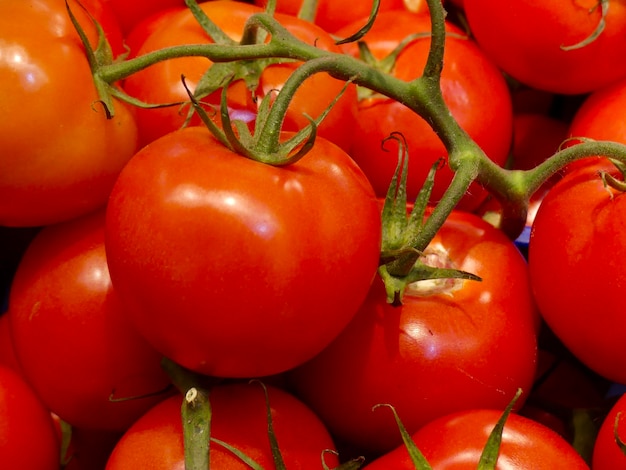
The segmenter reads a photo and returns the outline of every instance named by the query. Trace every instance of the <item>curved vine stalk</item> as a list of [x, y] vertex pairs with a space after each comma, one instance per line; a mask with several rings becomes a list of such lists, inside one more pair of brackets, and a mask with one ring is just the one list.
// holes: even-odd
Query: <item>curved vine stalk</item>
[[512, 239], [522, 231], [531, 194], [556, 171], [575, 159], [595, 155], [605, 155], [626, 163], [626, 146], [616, 143], [585, 142], [561, 151], [553, 158], [534, 169], [523, 171], [509, 171], [495, 164], [459, 125], [444, 101], [440, 84], [446, 36], [445, 25], [446, 12], [439, 0], [428, 0], [432, 30], [429, 54], [422, 76], [407, 82], [377, 69], [360, 60], [347, 55], [323, 50], [298, 40], [269, 13], [258, 13], [249, 18], [245, 30], [265, 30], [270, 41], [260, 44], [203, 44], [176, 46], [149, 53], [129, 60], [93, 66], [94, 77], [97, 82], [111, 84], [109, 92], [124, 100], [124, 95], [113, 89], [112, 84], [158, 62], [174, 58], [193, 56], [205, 57], [215, 63], [265, 59], [282, 59], [301, 62], [315, 62], [315, 66], [310, 66], [299, 72], [300, 81], [313, 74], [325, 72], [340, 80], [349, 81], [404, 104], [428, 122], [448, 151], [448, 163], [455, 175], [442, 199], [425, 222], [415, 246], [419, 251], [424, 249], [474, 181], [478, 182], [500, 200], [503, 206], [502, 228]]

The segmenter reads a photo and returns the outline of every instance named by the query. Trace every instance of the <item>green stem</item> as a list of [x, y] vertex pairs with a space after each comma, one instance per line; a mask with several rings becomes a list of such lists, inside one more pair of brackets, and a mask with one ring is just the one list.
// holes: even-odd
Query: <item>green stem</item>
[[181, 414], [183, 429], [183, 434], [185, 453], [185, 470], [209, 470], [210, 425], [212, 412], [209, 397], [209, 392], [193, 387], [191, 387], [184, 396], [181, 410]]

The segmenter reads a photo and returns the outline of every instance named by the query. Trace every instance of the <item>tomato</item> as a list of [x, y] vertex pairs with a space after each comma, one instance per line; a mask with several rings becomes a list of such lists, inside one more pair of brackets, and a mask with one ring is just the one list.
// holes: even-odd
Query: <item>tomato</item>
[[0, 457], [3, 467], [27, 470], [58, 470], [60, 465], [60, 446], [51, 416], [49, 412], [26, 381], [16, 372], [4, 365], [0, 365], [0, 429]]
[[[314, 18], [314, 22], [325, 30], [331, 33], [335, 33], [342, 28], [355, 22], [368, 18], [374, 3], [370, 0], [355, 2], [350, 2], [338, 0], [319, 0], [317, 3]], [[304, 0], [278, 0], [276, 3], [276, 11], [282, 13], [294, 16], [297, 16]], [[405, 9], [405, 3], [417, 3], [412, 1], [394, 0], [381, 0], [379, 6], [379, 13], [386, 11], [395, 11]], [[255, 4], [265, 7], [267, 0], [254, 0]], [[354, 33], [361, 29], [358, 27], [351, 32]], [[361, 26], [365, 25], [367, 21], [362, 21]]]
[[[598, 140], [606, 140], [626, 143], [626, 115], [623, 110], [626, 103], [626, 80], [621, 80], [613, 84], [588, 95], [572, 117], [568, 132], [568, 136], [574, 139], [572, 143], [577, 142], [575, 138], [582, 137]], [[590, 157], [570, 164], [567, 169], [571, 170], [590, 163], [598, 163], [598, 158]]]
[[[211, 468], [245, 469], [250, 468], [237, 457], [213, 440], [218, 439], [233, 446], [257, 462], [261, 468], [275, 468], [269, 444], [265, 397], [260, 385], [255, 383], [232, 383], [215, 386], [211, 389], [209, 397], [212, 411], [211, 424], [210, 462]], [[106, 470], [148, 469], [153, 470], [183, 468], [184, 464], [181, 412], [182, 397], [177, 395], [161, 402], [145, 414], [123, 435], [110, 456]], [[317, 416], [296, 398], [279, 388], [267, 386], [273, 426], [286, 467], [317, 470], [322, 468], [322, 458], [332, 469], [338, 465], [336, 456], [323, 451], [333, 451], [335, 447], [330, 435]]]
[[0, 364], [10, 368], [21, 373], [18, 360], [17, 359], [10, 329], [8, 314], [0, 314]]
[[[69, 19], [64, 0], [44, 0], [32, 3], [19, 0], [8, 0], [0, 4], [0, 29], [2, 33], [0, 46], [0, 108], [3, 118], [0, 127], [0, 138], [3, 150], [0, 156], [0, 226], [40, 226], [67, 220], [94, 210], [104, 205], [117, 174], [137, 149], [137, 130], [130, 111], [120, 103], [116, 103], [114, 119], [107, 119], [95, 88], [83, 46]], [[96, 42], [95, 28], [78, 3], [69, 2], [92, 43]]]
[[[626, 272], [619, 261], [626, 252], [626, 242], [623, 236], [626, 206], [626, 199], [623, 194], [606, 186], [599, 173], [600, 166], [593, 165], [570, 173], [552, 187], [540, 205], [532, 228], [529, 246], [529, 265], [532, 287], [541, 315], [554, 333], [579, 360], [601, 376], [617, 382], [626, 383], [623, 347], [626, 337], [622, 300], [622, 287], [626, 281]], [[618, 176], [614, 167], [607, 163], [602, 169]]]
[[44, 228], [30, 244], [19, 265], [11, 288], [8, 313], [14, 348], [21, 370], [48, 408], [69, 424], [83, 428], [122, 431], [162, 397], [153, 395], [164, 390], [170, 381], [160, 365], [161, 356], [140, 337], [131, 326], [111, 285], [104, 249], [104, 211], [99, 211], [82, 218]]
[[614, 403], [611, 407], [609, 413], [604, 417], [597, 436], [593, 452], [592, 465], [593, 470], [611, 470], [626, 467], [626, 454], [619, 447], [615, 437], [615, 427], [617, 423], [617, 435], [623, 442], [626, 434], [626, 395], [621, 395]]
[[[191, 57], [164, 61], [154, 65], [127, 78], [123, 86], [127, 93], [148, 103], [172, 103], [189, 101], [188, 95], [181, 81], [181, 73], [185, 76], [187, 85], [193, 90], [211, 63], [202, 57]], [[295, 94], [286, 116], [283, 130], [294, 131], [306, 127], [309, 123], [306, 114], [316, 119], [343, 90], [344, 83], [320, 72], [306, 80]], [[187, 44], [199, 44], [211, 42], [190, 12], [186, 10], [171, 13], [167, 21], [161, 16], [154, 19], [167, 24], [155, 29], [146, 24], [142, 26], [149, 34], [141, 41], [135, 36], [138, 45], [142, 43], [136, 54], [140, 55], [166, 47]], [[240, 80], [229, 88], [229, 106], [233, 109], [247, 115], [249, 120], [254, 120], [261, 99], [268, 94], [280, 89], [298, 64], [285, 62], [266, 67], [261, 74], [258, 86], [253, 92], [254, 98]], [[318, 130], [320, 135], [347, 149], [351, 141], [356, 111], [356, 91], [354, 85], [350, 85], [320, 126]], [[159, 109], [136, 109], [142, 145], [183, 126], [186, 118], [188, 107], [173, 106]], [[206, 13], [227, 35], [240, 41], [246, 20], [253, 14], [263, 11], [260, 7], [239, 2], [213, 1], [199, 5]], [[277, 14], [276, 19], [296, 37], [309, 44], [314, 44], [321, 49], [339, 52], [332, 37], [317, 26], [290, 16]], [[219, 105], [221, 92], [204, 100]], [[192, 123], [199, 124], [197, 117]], [[214, 109], [208, 114], [215, 114]]]
[[464, 7], [470, 30], [481, 48], [504, 71], [517, 80], [532, 87], [560, 94], [583, 94], [604, 87], [626, 76], [626, 64], [622, 59], [626, 51], [622, 34], [626, 24], [626, 5], [620, 2], [611, 2], [606, 15], [604, 28], [596, 39], [583, 46], [564, 51], [563, 46], [573, 46], [589, 38], [600, 25], [602, 14], [600, 2], [593, 0], [583, 0], [568, 2], [553, 0], [539, 2], [531, 1], [502, 2], [495, 0], [466, 0]]
[[[429, 423], [412, 435], [412, 439], [433, 468], [438, 469], [475, 470], [489, 435], [503, 413], [497, 409], [479, 409], [459, 412], [442, 417]], [[581, 470], [589, 469], [588, 465], [569, 443], [551, 429], [539, 423], [516, 414], [510, 414], [505, 424], [497, 463], [494, 468], [498, 470], [511, 469], [524, 469], [551, 470], [556, 469]], [[364, 467], [371, 470], [393, 468], [398, 470], [415, 468], [405, 447], [401, 446], [388, 454]]]
[[[441, 83], [443, 97], [457, 121], [482, 148], [491, 159], [501, 165], [505, 163], [512, 140], [512, 105], [509, 90], [500, 72], [471, 40], [465, 38], [462, 30], [448, 23], [447, 29], [451, 34], [447, 37]], [[381, 142], [393, 132], [401, 132], [406, 139], [410, 158], [407, 187], [408, 199], [414, 201], [433, 163], [446, 155], [445, 147], [427, 122], [400, 102], [374, 95], [359, 101], [358, 125], [355, 132], [350, 154], [369, 177], [378, 195], [385, 196], [397, 163], [395, 152], [385, 151]], [[368, 33], [363, 39], [378, 59], [385, 57], [404, 39], [412, 34], [422, 32], [425, 36], [409, 44], [398, 57], [391, 74], [403, 80], [412, 80], [422, 75], [430, 44], [430, 18], [428, 14], [413, 14], [407, 11], [381, 13]], [[474, 184], [457, 207], [466, 210], [474, 210], [488, 194], [478, 184]], [[454, 173], [445, 165], [437, 173], [431, 201], [438, 201], [451, 181]], [[358, 56], [356, 44], [349, 44], [344, 49], [346, 53]]]
[[108, 5], [115, 14], [125, 35], [126, 35], [139, 23], [146, 18], [161, 11], [176, 7], [185, 7], [185, 0], [135, 0], [131, 2], [123, 0], [99, 0]]
[[108, 203], [106, 229], [106, 250], [112, 281], [138, 330], [165, 356], [197, 372], [221, 376], [263, 376], [282, 372], [312, 357], [327, 345], [350, 320], [365, 297], [377, 269], [381, 238], [380, 213], [371, 185], [347, 154], [321, 137], [310, 152], [298, 162], [283, 168], [264, 164], [233, 153], [217, 141], [204, 127], [190, 127], [167, 135], [138, 152], [120, 175]]
[[473, 214], [454, 211], [426, 250], [435, 265], [462, 269], [482, 277], [482, 281], [458, 280], [428, 281], [415, 283], [406, 291], [401, 308], [387, 303], [382, 281], [378, 277], [356, 317], [331, 345], [310, 361], [287, 374], [296, 394], [320, 415], [334, 435], [365, 453], [379, 455], [402, 443], [394, 421], [386, 412], [371, 410], [377, 404], [388, 403], [396, 407], [407, 429], [412, 433], [431, 420], [454, 411], [478, 407], [505, 407], [519, 386], [528, 394], [533, 383], [537, 348], [537, 317], [530, 293], [526, 263], [514, 244], [495, 228]]

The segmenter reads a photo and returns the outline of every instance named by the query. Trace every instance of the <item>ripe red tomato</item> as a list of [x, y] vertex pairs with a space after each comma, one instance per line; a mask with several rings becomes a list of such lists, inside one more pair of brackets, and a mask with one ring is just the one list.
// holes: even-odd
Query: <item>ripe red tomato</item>
[[[190, 99], [181, 81], [181, 74], [185, 75], [187, 85], [193, 90], [211, 63], [202, 57], [190, 57], [165, 61], [154, 65], [127, 78], [123, 86], [126, 92], [146, 102], [155, 103], [185, 102]], [[286, 116], [283, 130], [294, 131], [305, 127], [310, 123], [305, 115], [317, 118], [340, 93], [345, 83], [335, 79], [324, 73], [318, 73], [306, 80], [295, 94]], [[161, 15], [154, 19], [164, 25], [159, 28], [152, 28], [144, 24], [142, 28], [153, 31], [140, 41], [134, 36], [137, 45], [141, 44], [136, 54], [140, 55], [169, 46], [206, 43], [211, 42], [190, 11], [171, 11], [166, 21]], [[266, 67], [261, 74], [258, 86], [253, 92], [255, 96], [239, 81], [230, 86], [229, 105], [233, 110], [244, 111], [253, 121], [261, 99], [266, 95], [281, 89], [287, 78], [299, 64], [286, 62]], [[318, 133], [347, 150], [351, 141], [356, 112], [356, 88], [350, 85], [320, 126]], [[206, 13], [227, 35], [236, 40], [241, 40], [245, 22], [251, 15], [263, 11], [260, 7], [240, 2], [212, 1], [199, 5]], [[145, 144], [167, 133], [180, 128], [185, 122], [188, 109], [175, 106], [157, 109], [136, 109], [141, 141]], [[325, 50], [340, 51], [330, 35], [315, 25], [288, 15], [277, 14], [276, 19], [298, 39]], [[219, 105], [220, 92], [204, 100]], [[199, 124], [197, 117], [192, 123]]]
[[[512, 105], [509, 90], [501, 73], [472, 41], [464, 37], [463, 31], [449, 23], [446, 28], [450, 34], [447, 38], [441, 84], [444, 99], [458, 122], [481, 147], [492, 160], [501, 165], [505, 163], [512, 140]], [[395, 151], [389, 152], [382, 148], [382, 141], [393, 132], [401, 132], [406, 139], [410, 158], [407, 186], [408, 200], [414, 201], [433, 163], [446, 155], [445, 147], [427, 122], [400, 102], [375, 95], [360, 101], [357, 126], [349, 153], [369, 177], [379, 197], [384, 197], [397, 164]], [[409, 44], [398, 57], [391, 74], [406, 81], [421, 76], [429, 50], [431, 25], [428, 13], [416, 14], [406, 11], [380, 13], [372, 28], [363, 38], [374, 56], [383, 59], [403, 40], [411, 34], [423, 32], [425, 36]], [[439, 200], [453, 178], [453, 172], [445, 165], [437, 172], [432, 197], [433, 202]], [[475, 209], [488, 193], [475, 183], [457, 207], [468, 210]], [[356, 44], [349, 44], [344, 47], [346, 53], [359, 56]]]
[[[587, 96], [575, 113], [569, 126], [568, 136], [573, 138], [585, 137], [597, 140], [605, 140], [626, 143], [626, 114], [624, 110], [626, 103], [626, 79], [617, 82], [600, 90], [594, 92]], [[592, 157], [571, 163], [567, 168], [572, 170], [589, 163], [598, 163], [598, 158]]]
[[401, 308], [387, 304], [382, 281], [378, 278], [356, 317], [333, 343], [315, 358], [288, 374], [296, 393], [320, 415], [334, 435], [365, 453], [379, 455], [392, 449], [401, 443], [394, 420], [384, 412], [371, 410], [376, 404], [389, 403], [396, 408], [409, 432], [413, 432], [431, 420], [454, 411], [478, 407], [505, 407], [518, 388], [530, 392], [535, 374], [537, 317], [531, 297], [525, 260], [511, 241], [491, 225], [471, 213], [453, 212], [430, 245], [432, 261], [471, 272], [483, 278], [482, 282], [457, 280], [417, 282], [408, 289]]
[[589, 37], [600, 25], [602, 13], [600, 2], [593, 0], [584, 0], [565, 2], [558, 0], [501, 2], [497, 0], [465, 0], [464, 9], [471, 32], [482, 49], [497, 65], [514, 78], [531, 87], [562, 94], [583, 94], [601, 88], [626, 76], [626, 64], [622, 59], [626, 52], [626, 44], [623, 40], [623, 32], [626, 25], [626, 5], [620, 2], [611, 2], [605, 20], [605, 27], [595, 40], [584, 46], [571, 50], [564, 50], [562, 46], [574, 46]]
[[593, 452], [592, 465], [593, 470], [612, 470], [626, 467], [626, 455], [620, 448], [615, 438], [615, 427], [617, 422], [617, 435], [623, 443], [626, 438], [626, 395], [621, 395], [613, 405], [601, 424], [599, 431], [597, 435]]
[[[0, 139], [3, 151], [0, 155], [0, 224], [7, 226], [37, 226], [55, 223], [84, 214], [104, 205], [117, 174], [137, 149], [137, 130], [130, 111], [120, 103], [116, 103], [116, 116], [109, 121], [100, 105], [83, 46], [69, 19], [64, 0], [48, 0], [32, 3], [19, 0], [10, 0], [0, 3], [0, 27], [3, 39], [0, 43], [0, 97], [3, 119], [0, 128]], [[96, 42], [95, 29], [90, 20], [76, 1], [69, 2], [92, 43]]]
[[[106, 466], [106, 470], [148, 469], [153, 470], [168, 470], [184, 467], [183, 438], [181, 420], [181, 404], [183, 397], [178, 395], [165, 400], [146, 413], [123, 435], [114, 449]], [[226, 442], [257, 462], [261, 468], [275, 468], [269, 444], [265, 397], [260, 385], [253, 383], [232, 383], [212, 387], [209, 397], [212, 410], [210, 437]], [[267, 386], [273, 426], [286, 467], [291, 468], [318, 470], [322, 468], [322, 459], [332, 468], [337, 468], [337, 456], [330, 453], [323, 454], [325, 450], [331, 451], [335, 449], [331, 436], [317, 416], [296, 398], [281, 389]], [[249, 469], [239, 458], [213, 440], [210, 444], [210, 468]]]
[[626, 341], [622, 295], [626, 277], [626, 271], [620, 261], [626, 253], [626, 240], [623, 235], [626, 217], [626, 199], [623, 194], [606, 186], [599, 173], [600, 168], [618, 177], [618, 171], [607, 163], [602, 167], [596, 165], [582, 168], [567, 175], [552, 187], [541, 203], [532, 228], [529, 246], [529, 266], [533, 291], [541, 314], [554, 333], [575, 356], [598, 374], [617, 382], [626, 383], [626, 371], [623, 366], [625, 358], [623, 346]]
[[44, 406], [33, 390], [19, 374], [4, 365], [0, 365], [0, 461], [3, 467], [27, 470], [58, 470], [60, 465], [60, 446], [50, 412]]
[[161, 11], [175, 7], [185, 7], [185, 0], [135, 0], [131, 2], [124, 0], [98, 0], [107, 5], [114, 12], [125, 36], [139, 23], [146, 18]]
[[[464, 411], [445, 416], [430, 422], [412, 435], [413, 441], [434, 469], [475, 470], [490, 433], [503, 413], [497, 409]], [[552, 470], [557, 469], [580, 470], [588, 470], [589, 466], [570, 444], [557, 433], [542, 424], [516, 414], [510, 414], [505, 424], [497, 464], [494, 468], [498, 470], [515, 469]], [[366, 466], [367, 470], [386, 469], [407, 470], [415, 468], [405, 447], [401, 446]], [[463, 393], [460, 389], [459, 395]]]
[[162, 397], [148, 395], [163, 391], [170, 382], [160, 365], [161, 356], [140, 337], [131, 326], [111, 285], [104, 249], [104, 211], [63, 223], [44, 228], [30, 244], [19, 265], [11, 289], [8, 315], [15, 353], [22, 372], [50, 410], [70, 424], [82, 428], [122, 431]]
[[[338, 0], [318, 0], [316, 7], [314, 22], [328, 32], [334, 33], [356, 21], [368, 18], [374, 3], [370, 0], [355, 2], [349, 2]], [[276, 11], [288, 15], [297, 16], [304, 0], [278, 0], [276, 3]], [[401, 0], [381, 0], [379, 4], [379, 8], [378, 12], [404, 10], [405, 8], [405, 1]], [[268, 0], [254, 0], [255, 4], [265, 7]], [[350, 33], [358, 32], [358, 27]], [[361, 26], [365, 25], [367, 21], [362, 21]], [[407, 0], [407, 3], [412, 3]]]
[[318, 138], [312, 151], [295, 164], [278, 168], [234, 154], [215, 139], [205, 127], [190, 127], [167, 135], [138, 152], [120, 175], [109, 201], [106, 228], [106, 249], [112, 281], [139, 332], [167, 357], [188, 368], [213, 376], [262, 376], [278, 373], [302, 363], [323, 349], [350, 320], [367, 294], [378, 264], [381, 235], [379, 206], [368, 180], [344, 151], [322, 138]]

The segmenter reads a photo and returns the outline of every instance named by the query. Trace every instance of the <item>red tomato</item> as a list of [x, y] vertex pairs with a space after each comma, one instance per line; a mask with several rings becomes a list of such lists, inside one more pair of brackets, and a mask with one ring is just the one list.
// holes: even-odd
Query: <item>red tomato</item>
[[323, 349], [348, 323], [367, 294], [378, 264], [381, 237], [379, 205], [367, 180], [347, 154], [323, 138], [318, 138], [312, 151], [296, 163], [283, 168], [263, 164], [230, 152], [203, 127], [191, 127], [169, 134], [141, 150], [125, 168], [117, 182], [108, 204], [106, 246], [112, 280], [138, 330], [163, 354], [183, 366], [213, 376], [263, 376], [278, 373], [302, 363]]
[[174, 7], [185, 7], [185, 0], [134, 0], [130, 2], [125, 0], [99, 0], [108, 5], [115, 14], [125, 35], [126, 35], [139, 23], [146, 18], [161, 11]]
[[0, 458], [3, 468], [11, 468], [23, 470], [58, 470], [60, 465], [60, 445], [50, 413], [44, 406], [33, 390], [19, 374], [4, 365], [0, 365]]
[[0, 317], [0, 364], [10, 368], [21, 373], [19, 363], [17, 359], [10, 329], [9, 318], [8, 314], [2, 314]]
[[[532, 228], [529, 249], [529, 264], [532, 286], [539, 310], [552, 331], [577, 358], [597, 373], [611, 380], [626, 384], [626, 371], [623, 366], [625, 358], [623, 345], [626, 341], [626, 329], [622, 298], [623, 288], [626, 282], [626, 271], [620, 261], [626, 254], [626, 240], [623, 235], [626, 218], [626, 199], [623, 194], [606, 186], [599, 174], [599, 166], [590, 166], [571, 173], [554, 185], [540, 205]], [[607, 163], [603, 169], [618, 175], [614, 167]]]
[[[135, 423], [122, 437], [111, 454], [105, 470], [124, 470], [133, 469], [168, 470], [184, 467], [184, 456], [181, 417], [181, 402], [183, 398], [177, 395], [158, 404]], [[275, 468], [269, 444], [265, 397], [260, 385], [252, 383], [234, 383], [217, 386], [211, 389], [209, 397], [212, 409], [211, 438], [220, 440], [233, 446], [257, 462], [261, 468]], [[290, 468], [318, 470], [322, 468], [322, 459], [332, 468], [337, 468], [337, 457], [329, 453], [323, 454], [325, 450], [334, 450], [335, 446], [329, 433], [316, 415], [296, 398], [281, 389], [267, 386], [274, 430], [286, 467]], [[231, 452], [212, 440], [210, 444], [210, 468], [246, 469], [250, 468]]]
[[377, 404], [388, 403], [396, 407], [409, 432], [414, 432], [430, 420], [454, 411], [478, 407], [505, 407], [519, 387], [530, 393], [535, 371], [537, 318], [531, 296], [525, 260], [511, 241], [491, 225], [471, 213], [453, 212], [428, 248], [434, 262], [468, 271], [482, 277], [482, 282], [457, 280], [417, 282], [406, 291], [402, 307], [394, 307], [386, 302], [382, 281], [378, 278], [356, 317], [335, 341], [319, 355], [289, 374], [296, 393], [320, 415], [334, 435], [367, 454], [379, 454], [389, 451], [401, 443], [394, 420], [384, 412], [371, 410]]
[[[0, 224], [7, 226], [37, 226], [51, 224], [82, 215], [104, 205], [117, 174], [137, 148], [136, 126], [129, 110], [117, 102], [115, 118], [108, 120], [100, 104], [83, 46], [69, 19], [64, 0], [43, 0], [35, 3], [18, 0], [7, 0], [0, 3], [0, 28], [2, 35], [0, 46], [0, 100], [4, 118], [0, 127], [0, 139], [3, 151], [0, 155]], [[96, 42], [95, 28], [78, 3], [69, 2], [92, 43]]]
[[[202, 57], [190, 57], [165, 61], [154, 65], [126, 79], [123, 86], [129, 94], [149, 103], [168, 103], [189, 101], [188, 95], [181, 81], [181, 74], [185, 75], [187, 84], [193, 90], [211, 63]], [[306, 80], [295, 95], [287, 114], [283, 130], [296, 131], [310, 124], [305, 114], [317, 118], [339, 94], [345, 83], [335, 79], [324, 73], [319, 73]], [[139, 49], [135, 54], [140, 55], [166, 47], [187, 44], [199, 44], [211, 42], [191, 13], [186, 11], [171, 12], [167, 21], [161, 16], [154, 19], [164, 25], [157, 29], [144, 24], [141, 28], [154, 31], [141, 41], [135, 36]], [[268, 65], [261, 74], [259, 85], [254, 91], [255, 99], [241, 82], [234, 83], [229, 92], [229, 106], [235, 110], [244, 111], [253, 121], [262, 97], [282, 87], [287, 78], [299, 64], [293, 63]], [[356, 110], [356, 89], [351, 84], [318, 129], [320, 135], [347, 149], [352, 139]], [[246, 20], [252, 15], [263, 10], [259, 7], [239, 2], [213, 1], [201, 4], [201, 8], [227, 35], [240, 41]], [[179, 128], [184, 124], [188, 107], [181, 110], [179, 106], [157, 109], [137, 109], [136, 114], [140, 129], [141, 143], [145, 144], [167, 133]], [[339, 52], [332, 37], [317, 26], [291, 16], [277, 14], [276, 19], [296, 37], [305, 42], [326, 50]], [[204, 100], [219, 104], [220, 92]], [[199, 123], [197, 117], [192, 123]]]
[[[626, 106], [626, 80], [622, 80], [590, 94], [576, 111], [569, 126], [568, 136], [573, 138], [584, 137], [599, 140], [605, 140], [626, 143], [626, 114], [624, 106]], [[571, 163], [567, 169], [572, 170], [589, 163], [598, 163], [598, 158], [592, 157]]]
[[626, 63], [622, 59], [626, 52], [626, 43], [623, 39], [623, 32], [626, 27], [626, 5], [620, 2], [611, 2], [607, 12], [605, 28], [595, 40], [584, 46], [571, 50], [564, 50], [562, 46], [574, 46], [592, 35], [600, 25], [602, 13], [598, 0], [582, 0], [567, 2], [557, 0], [504, 2], [497, 0], [465, 0], [464, 8], [471, 32], [482, 49], [503, 70], [517, 80], [532, 87], [560, 94], [582, 94], [601, 88], [626, 76]]
[[[355, 22], [368, 18], [372, 8], [373, 4], [371, 0], [352, 2], [337, 0], [318, 0], [316, 8], [314, 22], [328, 32], [334, 33], [342, 28]], [[278, 0], [276, 3], [276, 11], [288, 15], [297, 16], [304, 0]], [[405, 3], [417, 3], [413, 0], [381, 0], [379, 6], [378, 12], [402, 10], [405, 8]], [[265, 7], [268, 0], [254, 0], [255, 4]], [[358, 27], [350, 33], [356, 33], [360, 29]], [[367, 24], [365, 19], [360, 26]]]
[[622, 395], [613, 405], [603, 421], [597, 436], [593, 452], [592, 465], [593, 470], [612, 470], [626, 468], [626, 454], [620, 448], [615, 438], [615, 427], [617, 422], [617, 435], [623, 443], [626, 439], [626, 395]]
[[[489, 410], [469, 410], [442, 417], [429, 423], [414, 434], [412, 438], [418, 448], [434, 469], [459, 470], [475, 470], [489, 435], [503, 413], [497, 409]], [[497, 463], [494, 469], [499, 470], [517, 469], [550, 470], [560, 469], [577, 470], [588, 470], [589, 466], [568, 442], [551, 429], [537, 422], [515, 414], [510, 414], [505, 424]], [[383, 469], [409, 470], [415, 468], [405, 447], [402, 446], [366, 466], [368, 470]]]
[[[465, 32], [448, 23], [447, 30], [454, 34], [447, 37], [441, 84], [444, 99], [458, 122], [496, 163], [503, 165], [508, 155], [512, 137], [512, 106], [509, 90], [500, 72], [471, 40], [461, 37]], [[393, 132], [401, 132], [406, 139], [411, 158], [408, 173], [407, 191], [410, 202], [414, 200], [434, 162], [446, 155], [445, 147], [427, 122], [400, 102], [375, 95], [360, 101], [358, 120], [350, 153], [370, 179], [379, 197], [384, 197], [397, 164], [396, 151], [389, 152], [382, 148], [382, 141]], [[403, 81], [421, 77], [429, 49], [431, 24], [429, 14], [413, 14], [407, 11], [381, 13], [368, 33], [363, 39], [378, 59], [385, 57], [404, 39], [411, 34], [423, 32], [425, 36], [408, 45], [399, 56], [392, 73]], [[453, 173], [446, 164], [436, 175], [432, 201], [438, 201], [452, 180]], [[475, 183], [457, 207], [469, 210], [476, 208], [488, 193]], [[344, 49], [348, 54], [359, 56], [356, 44], [349, 44]]]
[[122, 431], [162, 397], [148, 395], [165, 390], [170, 380], [160, 366], [161, 357], [132, 328], [111, 285], [104, 249], [104, 211], [68, 222], [44, 228], [32, 242], [21, 261], [12, 284], [8, 314], [14, 347], [22, 372], [51, 411], [70, 424], [84, 428]]

